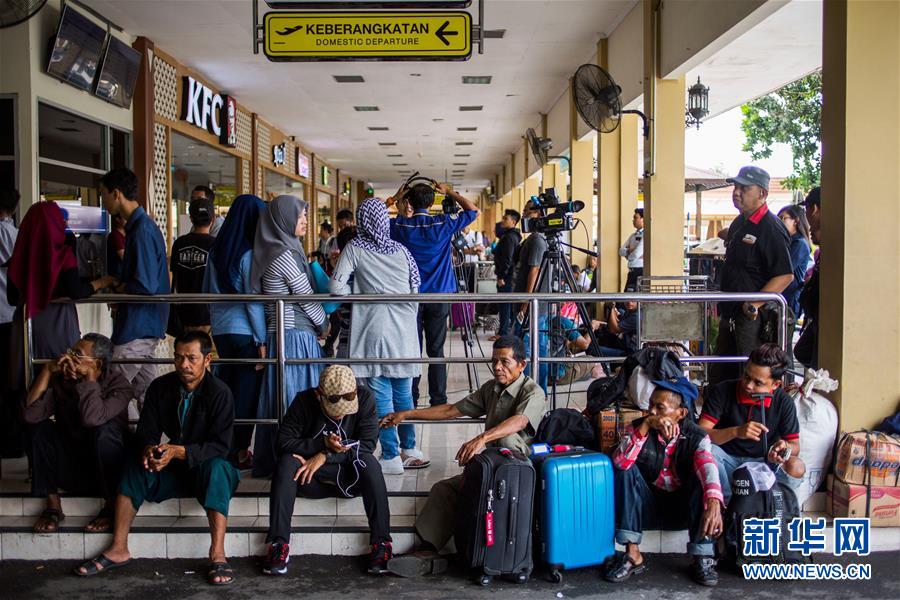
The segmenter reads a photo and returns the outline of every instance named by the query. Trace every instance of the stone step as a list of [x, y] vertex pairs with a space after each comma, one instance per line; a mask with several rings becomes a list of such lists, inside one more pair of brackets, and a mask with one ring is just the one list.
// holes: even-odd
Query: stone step
[[[90, 517], [67, 517], [57, 533], [35, 534], [31, 532], [32, 519], [25, 517], [0, 517], [0, 557], [4, 559], [38, 560], [61, 559], [81, 560], [95, 556], [110, 544], [111, 534], [84, 533], [82, 529]], [[134, 558], [207, 558], [209, 541], [205, 517], [137, 517], [129, 542]], [[348, 516], [338, 517], [305, 516], [293, 518], [291, 555], [363, 555], [369, 552], [369, 534], [365, 518]], [[226, 538], [226, 553], [233, 557], [264, 555], [268, 517], [231, 517]], [[655, 531], [645, 531], [641, 551], [651, 553], [683, 553], [688, 539], [688, 531]], [[413, 516], [392, 516], [392, 533], [394, 549], [397, 553], [409, 552], [414, 542]], [[871, 528], [870, 544], [872, 552], [900, 550], [900, 527]], [[829, 523], [826, 533], [827, 546], [824, 554], [831, 553], [832, 528], [830, 518], [820, 513], [805, 513], [812, 518], [825, 516]]]

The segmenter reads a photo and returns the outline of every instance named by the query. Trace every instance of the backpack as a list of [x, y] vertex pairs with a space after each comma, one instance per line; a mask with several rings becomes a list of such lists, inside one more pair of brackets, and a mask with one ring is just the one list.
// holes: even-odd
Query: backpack
[[626, 388], [633, 373], [637, 367], [642, 367], [645, 376], [651, 380], [667, 379], [683, 375], [683, 370], [678, 355], [671, 351], [664, 348], [651, 346], [638, 351], [627, 358], [615, 377], [598, 379], [591, 383], [587, 391], [587, 408], [588, 416], [594, 417], [600, 412], [613, 405], [619, 406], [625, 397]]
[[560, 444], [566, 444], [574, 446], [579, 446], [589, 449], [596, 449], [598, 437], [590, 420], [577, 410], [568, 408], [560, 408], [546, 412], [538, 425], [533, 441], [537, 443]]

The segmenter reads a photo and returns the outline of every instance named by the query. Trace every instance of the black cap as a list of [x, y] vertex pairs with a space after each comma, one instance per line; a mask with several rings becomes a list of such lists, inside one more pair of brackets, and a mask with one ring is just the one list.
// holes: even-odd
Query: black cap
[[205, 199], [197, 199], [189, 202], [189, 215], [194, 218], [203, 217], [213, 218], [214, 210], [214, 203]]
[[770, 178], [769, 174], [761, 168], [752, 165], [741, 168], [737, 176], [726, 179], [727, 183], [746, 185], [756, 185], [768, 191]]

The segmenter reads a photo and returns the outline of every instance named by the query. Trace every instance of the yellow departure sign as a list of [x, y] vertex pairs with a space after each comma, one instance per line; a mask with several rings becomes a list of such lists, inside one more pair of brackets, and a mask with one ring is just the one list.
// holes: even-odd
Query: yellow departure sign
[[472, 19], [468, 12], [460, 11], [438, 12], [321, 12], [317, 11], [297, 12], [268, 12], [264, 18], [264, 50], [267, 57], [272, 61], [397, 60], [467, 60], [472, 50]]

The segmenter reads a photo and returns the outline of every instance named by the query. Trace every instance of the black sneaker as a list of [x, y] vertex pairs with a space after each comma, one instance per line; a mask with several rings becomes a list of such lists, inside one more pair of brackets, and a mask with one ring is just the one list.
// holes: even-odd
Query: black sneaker
[[289, 544], [283, 543], [274, 543], [270, 545], [268, 555], [264, 562], [263, 573], [269, 575], [283, 575], [287, 573], [287, 568], [290, 558], [290, 548]]
[[380, 575], [388, 572], [387, 565], [389, 560], [393, 557], [392, 546], [391, 542], [380, 542], [373, 545], [369, 562], [368, 573], [375, 575]]
[[718, 574], [716, 570], [717, 561], [713, 558], [708, 556], [698, 556], [693, 558], [691, 565], [691, 577], [696, 583], [704, 586], [713, 587], [717, 585], [719, 581]]

